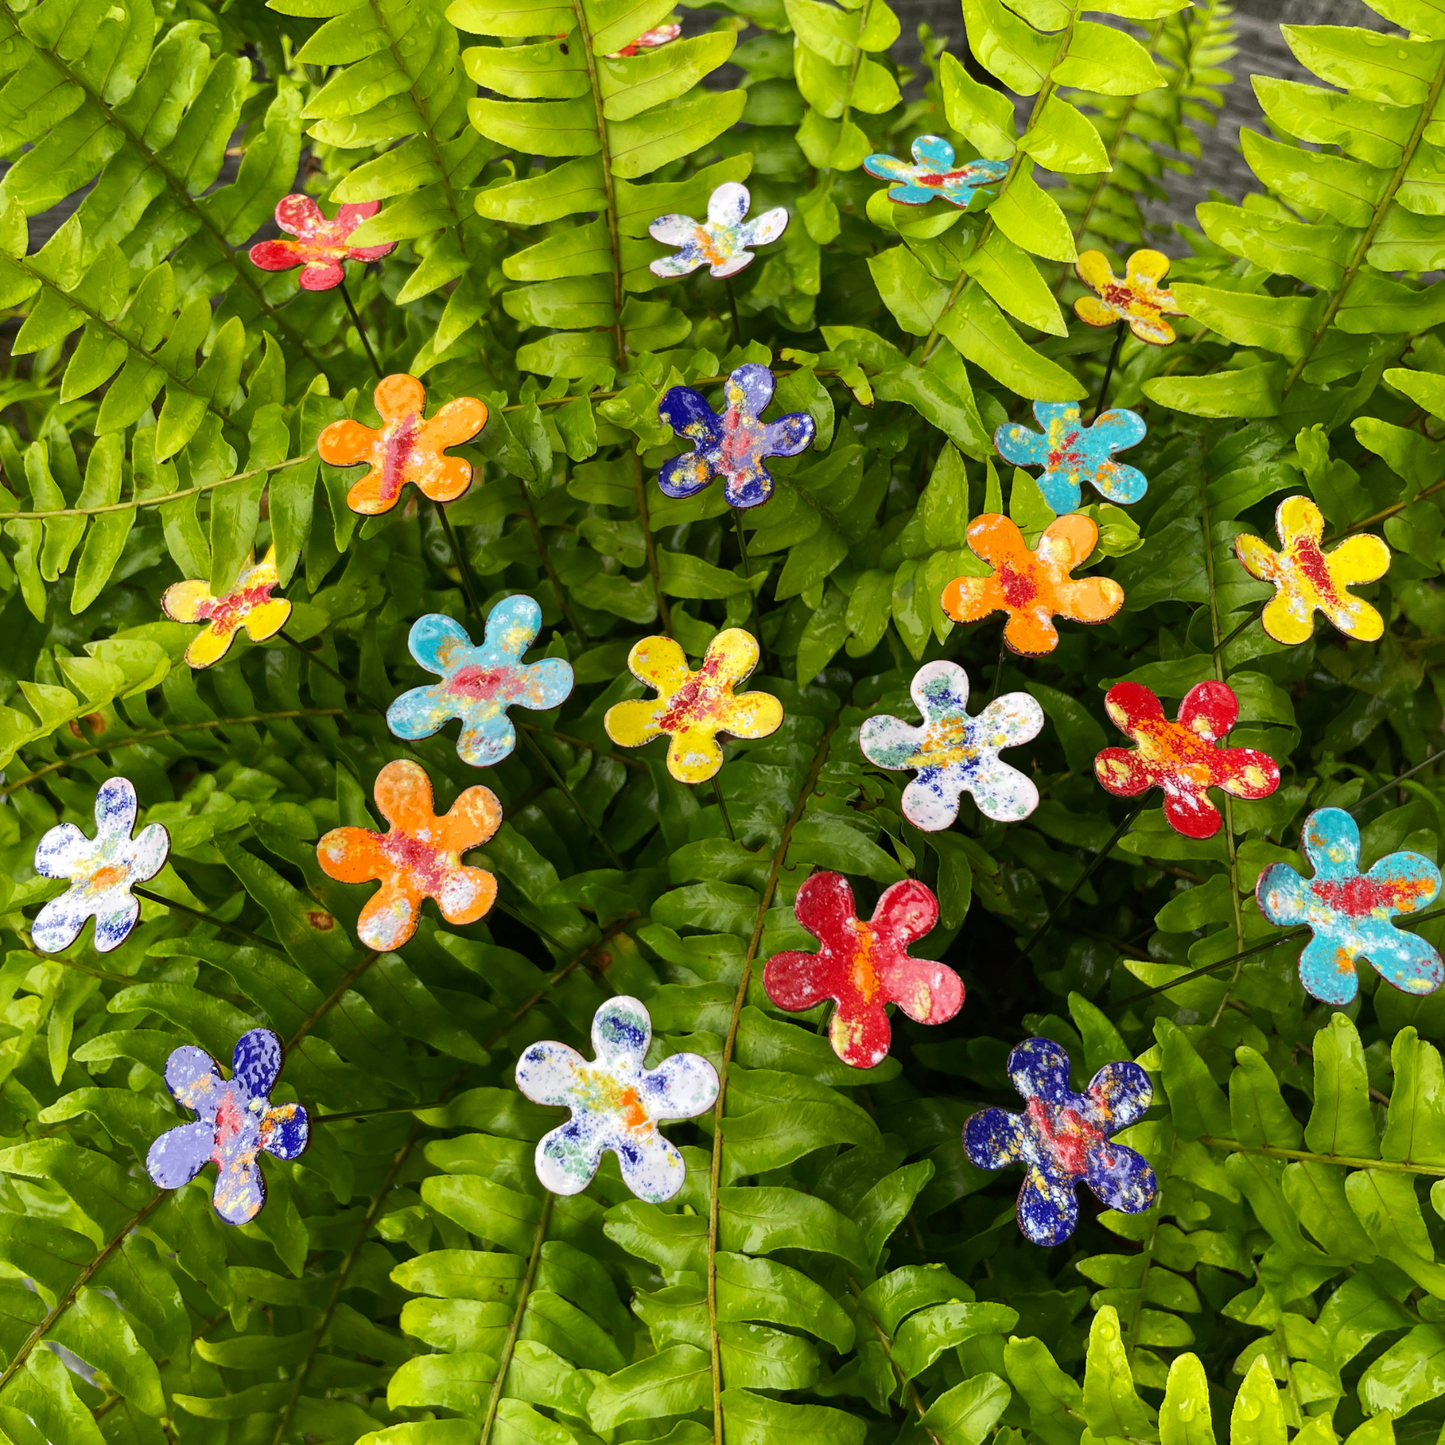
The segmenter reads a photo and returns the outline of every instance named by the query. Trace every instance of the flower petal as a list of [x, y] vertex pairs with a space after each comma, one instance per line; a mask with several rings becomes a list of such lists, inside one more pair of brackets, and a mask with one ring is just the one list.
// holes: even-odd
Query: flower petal
[[199, 620], [200, 608], [215, 600], [207, 583], [196, 580], [187, 580], [170, 585], [161, 596], [160, 603], [163, 612], [172, 620], [184, 623], [193, 623]]
[[1308, 914], [1310, 894], [1308, 884], [1292, 867], [1284, 863], [1272, 863], [1259, 874], [1256, 887], [1257, 902], [1264, 917], [1277, 926], [1290, 927], [1303, 922]]
[[260, 1128], [262, 1149], [279, 1159], [290, 1161], [300, 1157], [308, 1147], [311, 1139], [309, 1114], [299, 1103], [287, 1103], [268, 1108], [262, 1117]]
[[998, 1170], [1022, 1158], [1026, 1135], [1022, 1116], [997, 1108], [989, 1108], [972, 1114], [965, 1123], [963, 1134], [964, 1151], [972, 1164], [981, 1169]]
[[313, 292], [333, 289], [344, 280], [344, 269], [339, 262], [329, 260], [322, 262], [310, 262], [303, 267], [299, 280], [299, 285], [302, 289]]
[[495, 876], [487, 870], [473, 867], [458, 867], [448, 872], [435, 898], [444, 919], [448, 922], [459, 926], [478, 921], [489, 912], [495, 901], [498, 890]]
[[1021, 1231], [1030, 1242], [1043, 1247], [1051, 1247], [1062, 1243], [1070, 1237], [1077, 1226], [1078, 1209], [1074, 1183], [1050, 1179], [1036, 1169], [1030, 1168], [1021, 1187], [1016, 1208], [1016, 1215]]
[[891, 1025], [886, 1011], [881, 1001], [865, 999], [855, 991], [845, 991], [829, 1022], [829, 1040], [837, 1057], [851, 1067], [862, 1069], [873, 1068], [888, 1056], [891, 1040]]
[[923, 831], [936, 832], [949, 828], [957, 819], [963, 787], [956, 769], [925, 768], [904, 790], [902, 801], [903, 811], [908, 820]]
[[282, 271], [306, 264], [306, 250], [296, 242], [282, 239], [272, 239], [255, 244], [250, 248], [249, 258], [254, 265], [269, 271]]
[[[638, 680], [657, 690], [661, 697], [666, 698], [687, 684], [692, 676], [685, 654], [680, 644], [667, 636], [652, 636], [640, 640], [631, 648], [628, 658], [629, 669]], [[717, 644], [716, 638], [708, 651]], [[737, 675], [746, 676], [745, 672]]]
[[1084, 1179], [1090, 1189], [1107, 1208], [1127, 1213], [1140, 1213], [1152, 1207], [1157, 1195], [1157, 1181], [1153, 1169], [1143, 1157], [1131, 1148], [1110, 1141], [1089, 1149]]
[[219, 1167], [212, 1202], [215, 1212], [226, 1223], [239, 1226], [249, 1223], [258, 1215], [266, 1201], [266, 1188], [264, 1178], [254, 1155], [244, 1156]]
[[173, 1051], [168, 1058], [164, 1072], [166, 1085], [177, 1102], [203, 1115], [208, 1103], [212, 1104], [222, 1082], [218, 1065], [206, 1051], [194, 1045], [184, 1045]]
[[43, 953], [58, 954], [71, 945], [79, 935], [92, 912], [92, 906], [79, 888], [71, 888], [59, 897], [44, 904], [31, 924], [30, 933], [32, 944]]
[[146, 1169], [152, 1181], [161, 1189], [178, 1189], [191, 1182], [210, 1159], [214, 1147], [215, 1131], [213, 1123], [202, 1120], [172, 1128], [158, 1137], [149, 1148], [146, 1159]]
[[257, 1027], [241, 1035], [234, 1048], [232, 1062], [232, 1079], [243, 1090], [249, 1099], [267, 1098], [282, 1068], [284, 1052], [281, 1038], [269, 1029]]
[[594, 1177], [604, 1149], [615, 1146], [615, 1139], [610, 1130], [604, 1133], [597, 1116], [583, 1112], [544, 1136], [537, 1146], [534, 1156], [536, 1174], [543, 1187], [555, 1194], [567, 1196], [583, 1192]]
[[683, 1052], [673, 1054], [662, 1061], [656, 1069], [642, 1072], [639, 1078], [639, 1094], [654, 1119], [688, 1119], [698, 1116], [714, 1105], [719, 1091], [719, 1077], [713, 1064], [701, 1055]]
[[1070, 1088], [1070, 1062], [1067, 1052], [1053, 1040], [1035, 1036], [1013, 1048], [1008, 1061], [1008, 1074], [1015, 1089], [1024, 1099], [1039, 1098], [1056, 1106], [1072, 1103], [1074, 1097]]
[[595, 1013], [591, 1028], [592, 1045], [598, 1064], [617, 1074], [632, 1074], [640, 1071], [651, 1040], [652, 1028], [649, 1012], [640, 1001], [629, 996], [618, 996], [607, 1001]]
[[740, 226], [747, 214], [751, 203], [748, 187], [736, 182], [726, 182], [714, 189], [709, 199], [707, 210], [709, 224], [719, 228]]
[[384, 819], [395, 828], [408, 833], [414, 833], [431, 823], [435, 817], [433, 785], [425, 768], [408, 759], [399, 759], [386, 764], [378, 773], [373, 786], [373, 796]]
[[488, 661], [494, 665], [503, 660], [519, 662], [536, 638], [540, 630], [542, 619], [541, 606], [532, 598], [524, 594], [516, 594], [497, 603], [488, 616], [485, 626], [484, 646], [488, 649]]
[[325, 224], [325, 220], [316, 201], [312, 197], [299, 193], [292, 193], [282, 198], [275, 207], [274, 220], [280, 228], [296, 236], [304, 236]]
[[41, 876], [58, 879], [75, 879], [89, 876], [95, 844], [74, 824], [66, 822], [48, 830], [41, 838], [34, 855], [34, 868]]
[[663, 1136], [655, 1134], [648, 1138], [638, 1139], [622, 1138], [613, 1145], [618, 1156], [624, 1182], [637, 1198], [656, 1204], [672, 1198], [681, 1188], [686, 1178], [686, 1167], [680, 1152]]
[[1339, 587], [1371, 583], [1381, 577], [1390, 569], [1391, 551], [1383, 540], [1370, 534], [1361, 534], [1344, 539], [1325, 559], [1333, 581]]
[[471, 397], [461, 397], [445, 403], [431, 419], [421, 425], [418, 445], [437, 449], [465, 444], [481, 433], [488, 419], [488, 408], [481, 400]]
[[352, 465], [371, 460], [382, 444], [379, 431], [352, 419], [343, 419], [330, 424], [322, 430], [317, 439], [317, 451], [323, 461], [333, 465]]
[[578, 1088], [577, 1071], [584, 1066], [584, 1059], [574, 1048], [558, 1042], [545, 1041], [532, 1044], [521, 1054], [515, 1069], [515, 1077], [519, 1090], [534, 1103], [557, 1107], [574, 1107]]
[[1152, 1103], [1153, 1089], [1148, 1075], [1142, 1067], [1130, 1061], [1117, 1061], [1106, 1064], [1096, 1072], [1086, 1091], [1094, 1107], [1093, 1122], [1106, 1133], [1113, 1134], [1141, 1121]]
[[[357, 937], [366, 947], [378, 953], [392, 952], [404, 946], [414, 934], [418, 923], [422, 895], [411, 876], [396, 874], [389, 876], [382, 874], [382, 886], [368, 901], [358, 916]], [[383, 867], [394, 867], [387, 861]]]
[[140, 916], [140, 902], [127, 896], [124, 901], [114, 906], [95, 907], [94, 947], [98, 953], [105, 953], [112, 951], [123, 943], [132, 931]]
[[939, 1025], [954, 1017], [963, 1006], [965, 991], [959, 975], [947, 965], [932, 960], [901, 957], [879, 969], [886, 996], [919, 1024]]
[[[655, 219], [647, 228], [651, 237], [665, 245], [680, 246], [691, 240], [700, 225], [693, 217], [677, 213], [669, 213]], [[703, 260], [700, 256], [687, 263], [689, 272]], [[671, 262], [680, 258], [665, 258]]]
[[357, 827], [342, 827], [330, 831], [321, 838], [317, 846], [318, 863], [326, 874], [340, 882], [359, 883], [385, 876], [391, 867], [380, 848], [381, 835], [374, 831]]
[[502, 807], [495, 793], [485, 786], [472, 786], [460, 794], [451, 808], [438, 822], [436, 830], [444, 849], [460, 854], [483, 845], [494, 836], [502, 821]]
[[1084, 296], [1077, 299], [1074, 304], [1075, 313], [1079, 319], [1089, 325], [1100, 328], [1114, 326], [1120, 319], [1118, 312], [1111, 306], [1095, 296]]
[[1327, 932], [1316, 933], [1302, 952], [1298, 964], [1298, 971], [1302, 986], [1313, 997], [1334, 1007], [1344, 1007], [1354, 1000], [1358, 991], [1358, 980], [1353, 953], [1340, 945], [1335, 936]]
[[292, 603], [284, 599], [273, 599], [252, 608], [245, 616], [243, 625], [252, 642], [262, 642], [277, 634], [284, 627], [292, 612]]
[[798, 922], [818, 939], [841, 949], [855, 938], [856, 903], [852, 888], [845, 876], [838, 872], [819, 870], [810, 874], [799, 888], [794, 905], [794, 913]]
[[911, 155], [918, 165], [930, 171], [944, 172], [954, 169], [956, 157], [955, 149], [949, 141], [944, 138], [933, 135], [923, 135], [913, 141], [911, 147]]

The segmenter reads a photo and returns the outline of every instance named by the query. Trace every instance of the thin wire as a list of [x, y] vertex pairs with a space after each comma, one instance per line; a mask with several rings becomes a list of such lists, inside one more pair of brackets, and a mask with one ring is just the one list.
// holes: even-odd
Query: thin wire
[[1117, 324], [1115, 338], [1108, 359], [1093, 420], [1096, 421], [1104, 412], [1110, 384], [1122, 346], [1125, 334], [1125, 322], [1121, 321]]
[[1353, 814], [1355, 810], [1394, 788], [1402, 782], [1445, 756], [1445, 749], [1441, 749], [1428, 757], [1423, 761], [1361, 798], [1347, 810]]
[[763, 644], [761, 614], [758, 607], [757, 592], [752, 583], [752, 574], [743, 524], [741, 508], [733, 508], [736, 535], [740, 551], [740, 557], [749, 596], [750, 614], [755, 630], [755, 635], [762, 661]]
[[355, 328], [372, 365], [374, 373], [379, 380], [382, 376], [382, 370], [360, 317], [347, 289], [344, 274], [339, 286], [342, 296]]
[[444, 505], [439, 501], [434, 500], [433, 504], [456, 562], [464, 594], [477, 623], [484, 627], [484, 618], [472, 576], [470, 566]]
[[204, 923], [211, 925], [245, 939], [253, 944], [271, 950], [278, 950], [282, 946], [274, 940], [268, 940], [248, 930], [213, 917], [205, 913], [143, 888], [132, 885], [130, 891], [134, 896], [160, 904], [168, 910], [188, 915]]
[[715, 775], [713, 779], [713, 785], [717, 803], [721, 812], [726, 828], [729, 839], [736, 841], [736, 836], [726, 805], [720, 785], [720, 779]]
[[731, 277], [726, 277], [725, 284], [731, 310], [733, 337], [735, 345], [742, 347], [744, 343], [740, 317]]

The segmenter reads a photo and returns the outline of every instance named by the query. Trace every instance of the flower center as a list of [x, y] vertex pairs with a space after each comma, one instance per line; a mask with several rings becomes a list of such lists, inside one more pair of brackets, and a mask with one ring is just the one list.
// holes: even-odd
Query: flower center
[[1070, 1175], [1081, 1176], [1087, 1172], [1088, 1150], [1105, 1142], [1106, 1136], [1071, 1107], [1053, 1108], [1035, 1096], [1028, 1101], [1028, 1113], [1038, 1132], [1038, 1136], [1057, 1168]]
[[408, 474], [419, 432], [419, 419], [415, 413], [410, 413], [385, 427], [382, 436], [383, 453], [381, 467], [380, 499], [389, 502], [394, 501], [408, 478]]
[[419, 836], [394, 828], [381, 841], [380, 847], [383, 854], [395, 867], [398, 873], [406, 875], [406, 881], [430, 896], [437, 897], [450, 870], [444, 849]]

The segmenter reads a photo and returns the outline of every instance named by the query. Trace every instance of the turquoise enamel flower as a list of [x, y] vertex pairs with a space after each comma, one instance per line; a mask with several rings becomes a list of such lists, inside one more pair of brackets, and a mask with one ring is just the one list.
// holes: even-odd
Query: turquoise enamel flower
[[387, 725], [395, 736], [413, 741], [434, 735], [454, 717], [463, 723], [456, 747], [462, 760], [475, 767], [494, 765], [510, 755], [516, 745], [516, 731], [506, 709], [516, 705], [536, 712], [560, 706], [572, 692], [575, 674], [564, 659], [546, 658], [530, 664], [520, 661], [540, 631], [541, 608], [533, 598], [521, 594], [500, 601], [487, 618], [483, 644], [475, 646], [465, 628], [445, 614], [427, 614], [412, 626], [407, 645], [419, 665], [442, 678], [438, 683], [413, 689], [394, 700], [387, 712]]

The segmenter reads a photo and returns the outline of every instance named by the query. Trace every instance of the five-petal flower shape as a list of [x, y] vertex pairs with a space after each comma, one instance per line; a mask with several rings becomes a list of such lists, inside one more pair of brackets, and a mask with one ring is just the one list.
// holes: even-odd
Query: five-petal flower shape
[[608, 58], [614, 59], [632, 57], [643, 51], [654, 49], [670, 43], [678, 38], [682, 32], [682, 26], [674, 22], [660, 25], [646, 31], [634, 41], [615, 52], [609, 53]]
[[570, 1108], [572, 1118], [540, 1139], [535, 1152], [535, 1169], [543, 1186], [557, 1195], [577, 1194], [592, 1181], [605, 1150], [616, 1152], [625, 1184], [637, 1197], [656, 1204], [670, 1199], [681, 1187], [687, 1174], [681, 1154], [657, 1128], [660, 1120], [693, 1118], [716, 1101], [720, 1081], [711, 1062], [697, 1054], [674, 1053], [653, 1069], [643, 1067], [653, 1029], [646, 1007], [634, 997], [620, 996], [606, 1001], [597, 1011], [590, 1030], [595, 1058], [591, 1063], [566, 1044], [550, 1041], [534, 1043], [519, 1058], [514, 1075], [523, 1095], [541, 1105]]
[[204, 580], [187, 580], [170, 585], [161, 597], [161, 608], [175, 622], [208, 624], [188, 644], [184, 657], [189, 666], [197, 669], [211, 666], [226, 655], [239, 628], [243, 627], [253, 642], [262, 642], [278, 633], [291, 615], [292, 604], [284, 599], [272, 599], [271, 592], [279, 583], [274, 546], [268, 549], [261, 561], [243, 567], [231, 591], [218, 599]]
[[775, 207], [752, 219], [745, 219], [751, 203], [750, 191], [740, 183], [726, 182], [715, 189], [709, 197], [707, 222], [699, 222], [689, 216], [673, 213], [656, 218], [649, 227], [649, 234], [658, 242], [679, 248], [676, 254], [652, 260], [650, 270], [659, 277], [683, 276], [706, 264], [714, 277], [725, 278], [741, 272], [756, 258], [751, 248], [778, 240], [786, 229], [790, 215], [785, 207]]
[[249, 250], [252, 263], [271, 272], [302, 266], [299, 282], [302, 289], [316, 291], [333, 289], [344, 280], [343, 261], [369, 262], [383, 258], [395, 249], [396, 242], [358, 247], [349, 244], [350, 233], [380, 210], [380, 200], [342, 205], [333, 219], [326, 219], [313, 198], [300, 193], [285, 196], [275, 208], [276, 224], [296, 239], [292, 240], [277, 239], [260, 242]]
[[730, 628], [712, 638], [699, 670], [693, 672], [679, 643], [662, 635], [642, 639], [629, 651], [628, 666], [637, 679], [658, 692], [656, 700], [627, 700], [611, 706], [603, 719], [607, 735], [620, 746], [637, 747], [665, 734], [671, 738], [666, 762], [671, 776], [690, 785], [708, 781], [719, 771], [724, 757], [716, 736], [720, 732], [747, 739], [764, 738], [778, 729], [784, 717], [783, 705], [773, 696], [764, 692], [734, 693], [758, 665], [760, 650], [754, 637], [744, 629]]
[[463, 722], [456, 749], [462, 760], [475, 767], [494, 765], [512, 753], [517, 735], [506, 709], [515, 705], [536, 711], [559, 707], [571, 693], [575, 679], [571, 665], [561, 658], [546, 658], [529, 665], [520, 660], [538, 634], [542, 618], [541, 607], [530, 596], [516, 595], [497, 603], [486, 620], [484, 643], [474, 646], [466, 629], [446, 614], [428, 614], [414, 622], [407, 641], [413, 657], [425, 670], [440, 675], [442, 682], [412, 689], [398, 697], [387, 711], [387, 722], [392, 734], [412, 741], [432, 736], [454, 717]]
[[847, 879], [835, 872], [815, 872], [802, 884], [795, 901], [795, 917], [822, 944], [819, 952], [786, 951], [775, 954], [766, 964], [764, 980], [768, 996], [781, 1009], [803, 1012], [827, 998], [838, 1004], [829, 1024], [830, 1041], [839, 1059], [856, 1068], [872, 1068], [887, 1056], [892, 1035], [885, 1004], [896, 1003], [919, 1024], [940, 1024], [955, 1016], [963, 1004], [964, 986], [955, 971], [943, 964], [910, 956], [907, 948], [927, 934], [939, 918], [937, 898], [925, 884], [908, 878], [885, 889], [869, 922], [857, 918], [854, 896]]
[[1286, 863], [1273, 863], [1260, 874], [1255, 892], [1262, 913], [1270, 922], [1283, 926], [1306, 925], [1314, 935], [1299, 957], [1299, 975], [1306, 992], [1328, 1004], [1342, 1006], [1353, 1000], [1358, 990], [1357, 960], [1363, 956], [1389, 984], [1408, 994], [1421, 995], [1433, 992], [1445, 981], [1445, 966], [1438, 951], [1423, 938], [1396, 928], [1393, 917], [1413, 913], [1429, 905], [1438, 895], [1442, 882], [1440, 870], [1426, 856], [1401, 850], [1379, 859], [1366, 874], [1359, 871], [1360, 830], [1349, 812], [1329, 806], [1310, 813], [1301, 831], [1302, 846], [1314, 870], [1314, 878], [1304, 879]]
[[768, 366], [749, 362], [732, 371], [725, 384], [725, 407], [722, 414], [715, 413], [700, 392], [682, 385], [668, 390], [659, 403], [659, 415], [679, 436], [694, 442], [694, 451], [665, 460], [659, 473], [659, 486], [666, 496], [679, 499], [694, 495], [717, 476], [723, 477], [726, 499], [733, 507], [748, 508], [765, 503], [773, 494], [774, 480], [762, 461], [769, 456], [791, 457], [811, 447], [816, 434], [815, 420], [806, 413], [786, 414], [771, 423], [760, 420], [775, 391], [776, 381]]
[[132, 783], [124, 777], [113, 777], [100, 786], [95, 802], [96, 837], [92, 840], [72, 823], [61, 823], [44, 834], [35, 850], [34, 869], [42, 877], [70, 880], [68, 891], [43, 905], [31, 927], [33, 946], [46, 953], [60, 953], [76, 939], [88, 918], [95, 917], [94, 946], [98, 952], [109, 952], [125, 941], [138, 919], [141, 905], [130, 893], [133, 885], [151, 880], [165, 865], [171, 841], [166, 827], [154, 822], [132, 837], [138, 811], [137, 793]]
[[398, 759], [381, 768], [374, 785], [374, 799], [391, 828], [385, 834], [359, 827], [340, 827], [325, 834], [316, 847], [322, 870], [339, 881], [357, 884], [378, 878], [382, 885], [361, 910], [356, 931], [361, 942], [378, 953], [394, 950], [408, 942], [416, 928], [423, 899], [431, 897], [447, 921], [459, 925], [477, 921], [489, 911], [498, 891], [493, 873], [461, 864], [461, 855], [488, 842], [500, 826], [503, 811], [495, 794], [483, 785], [466, 789], [444, 816], [436, 817], [431, 779], [421, 765]]
[[1089, 483], [1110, 502], [1126, 505], [1141, 500], [1147, 489], [1147, 480], [1137, 468], [1113, 460], [1113, 453], [1136, 445], [1146, 434], [1146, 425], [1136, 412], [1120, 409], [1107, 411], [1086, 427], [1082, 422], [1079, 402], [1034, 402], [1033, 410], [1043, 434], [1016, 423], [1005, 423], [996, 430], [995, 445], [999, 455], [1018, 466], [1039, 466], [1045, 469], [1037, 481], [1048, 507], [1062, 515], [1080, 506], [1082, 483]]
[[995, 569], [989, 577], [959, 577], [948, 584], [940, 599], [944, 612], [960, 623], [976, 622], [999, 610], [1007, 614], [1003, 640], [1014, 652], [1027, 656], [1041, 656], [1056, 648], [1059, 634], [1051, 619], [1056, 615], [1084, 623], [1103, 623], [1117, 614], [1125, 598], [1122, 586], [1108, 578], [1073, 579], [1069, 573], [1093, 552], [1099, 530], [1091, 518], [1074, 512], [1055, 519], [1040, 537], [1037, 548], [1031, 551], [1015, 521], [998, 514], [983, 514], [970, 523], [966, 533], [971, 550]]
[[1313, 634], [1313, 613], [1318, 609], [1345, 635], [1364, 642], [1380, 639], [1385, 627], [1380, 613], [1368, 603], [1349, 594], [1349, 586], [1377, 581], [1389, 568], [1392, 554], [1383, 539], [1367, 534], [1351, 536], [1326, 555], [1321, 546], [1324, 518], [1316, 504], [1308, 496], [1298, 495], [1285, 499], [1276, 510], [1276, 532], [1282, 545], [1277, 553], [1252, 534], [1240, 534], [1234, 543], [1240, 562], [1252, 576], [1274, 583], [1277, 592], [1264, 608], [1261, 621], [1265, 631], [1277, 641], [1292, 645], [1307, 641]]
[[175, 1100], [198, 1115], [198, 1121], [173, 1128], [153, 1141], [145, 1163], [152, 1181], [161, 1189], [178, 1189], [191, 1182], [210, 1161], [218, 1165], [212, 1204], [222, 1221], [236, 1226], [252, 1222], [266, 1202], [266, 1186], [257, 1158], [262, 1151], [287, 1162], [298, 1158], [310, 1143], [310, 1121], [306, 1109], [297, 1103], [272, 1105], [268, 1096], [283, 1066], [284, 1050], [281, 1039], [268, 1028], [255, 1028], [242, 1035], [234, 1048], [231, 1079], [223, 1080], [217, 1063], [205, 1050], [190, 1044], [172, 1051], [165, 1068], [165, 1081]]
[[1088, 250], [1077, 256], [1076, 267], [1077, 276], [1096, 294], [1082, 297], [1075, 302], [1075, 313], [1090, 326], [1107, 327], [1122, 321], [1127, 323], [1135, 337], [1150, 344], [1166, 345], [1175, 341], [1175, 333], [1170, 324], [1162, 319], [1163, 314], [1184, 314], [1170, 291], [1159, 286], [1169, 269], [1171, 260], [1159, 252], [1145, 248], [1128, 257], [1125, 280], [1121, 281], [1115, 277], [1105, 256], [1099, 250]]
[[864, 168], [873, 176], [893, 182], [888, 191], [888, 198], [895, 203], [918, 206], [940, 197], [956, 207], [967, 208], [977, 190], [1001, 180], [1009, 169], [1005, 162], [979, 159], [957, 165], [954, 147], [945, 138], [924, 134], [911, 144], [912, 165], [890, 155], [874, 154], [865, 157]]
[[998, 759], [999, 749], [1024, 743], [1039, 734], [1045, 722], [1042, 706], [1028, 693], [1016, 692], [993, 699], [977, 717], [966, 712], [970, 681], [961, 665], [941, 660], [921, 666], [911, 683], [911, 696], [924, 720], [922, 726], [913, 726], [896, 717], [884, 715], [867, 719], [860, 730], [860, 749], [869, 760], [884, 769], [917, 769], [917, 776], [905, 788], [902, 802], [905, 816], [923, 831], [940, 831], [955, 822], [962, 793], [968, 791], [987, 818], [1014, 822], [1032, 813], [1039, 803], [1038, 789], [1026, 775]]
[[1105, 710], [1118, 728], [1137, 743], [1137, 749], [1106, 748], [1095, 757], [1095, 772], [1102, 786], [1115, 795], [1133, 797], [1155, 786], [1164, 791], [1164, 818], [1179, 834], [1200, 840], [1215, 836], [1223, 817], [1206, 792], [1213, 786], [1242, 799], [1259, 799], [1274, 793], [1280, 781], [1279, 765], [1267, 754], [1256, 749], [1218, 745], [1238, 721], [1239, 703], [1233, 689], [1221, 681], [1201, 681], [1184, 696], [1174, 723], [1165, 718], [1160, 699], [1145, 685], [1126, 681], [1114, 685], [1105, 696]]
[[1078, 1222], [1077, 1185], [1083, 1181], [1106, 1207], [1126, 1213], [1142, 1213], [1153, 1204], [1158, 1187], [1153, 1169], [1142, 1155], [1109, 1137], [1142, 1120], [1152, 1100], [1152, 1087], [1144, 1069], [1129, 1060], [1109, 1063], [1099, 1070], [1081, 1095], [1070, 1090], [1068, 1054], [1047, 1038], [1030, 1038], [1012, 1050], [1008, 1063], [1009, 1078], [1028, 1106], [1022, 1115], [991, 1107], [974, 1114], [964, 1123], [964, 1150], [974, 1166], [995, 1171], [1020, 1162], [1027, 1172], [1018, 1197], [1017, 1218], [1021, 1231], [1032, 1243], [1046, 1247], [1061, 1243], [1071, 1236]]
[[354, 511], [367, 516], [389, 511], [396, 503], [405, 484], [412, 483], [433, 502], [450, 502], [463, 495], [470, 483], [473, 469], [466, 459], [445, 455], [446, 448], [467, 443], [484, 428], [489, 413], [480, 399], [463, 397], [445, 403], [431, 420], [424, 419], [426, 393], [422, 382], [407, 373], [385, 376], [374, 390], [374, 403], [383, 425], [377, 429], [347, 418], [328, 425], [318, 436], [317, 449], [323, 461], [338, 466], [369, 464], [369, 472], [348, 491], [347, 504]]

